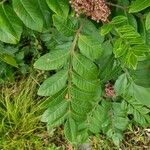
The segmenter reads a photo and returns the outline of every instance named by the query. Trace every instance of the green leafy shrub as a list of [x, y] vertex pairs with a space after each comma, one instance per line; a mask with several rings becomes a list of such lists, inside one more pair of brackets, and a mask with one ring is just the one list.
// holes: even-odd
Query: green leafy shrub
[[18, 79], [20, 75], [33, 74], [35, 72], [32, 66], [33, 62], [40, 56], [42, 49], [40, 42], [40, 40], [36, 34], [36, 33], [31, 34], [31, 32], [29, 35], [30, 30], [26, 29], [28, 30], [24, 31], [21, 42], [15, 45], [6, 44], [1, 42], [0, 43], [0, 65], [2, 69], [1, 68], [0, 75], [0, 84], [6, 83], [9, 82], [14, 82], [16, 77], [18, 77]]
[[[96, 22], [91, 20], [89, 16], [94, 17], [84, 8], [78, 15], [84, 11], [86, 12], [78, 17], [76, 17], [74, 10], [70, 8], [69, 0], [54, 1], [52, 0], [34, 0], [30, 1], [22, 0], [11, 0], [9, 1], [2, 1], [0, 5], [0, 41], [16, 45], [20, 40], [24, 28], [30, 28], [35, 33], [40, 32], [40, 39], [47, 53], [43, 55], [35, 62], [34, 67], [37, 69], [50, 72], [50, 77], [45, 80], [41, 85], [38, 91], [38, 95], [50, 97], [45, 104], [46, 111], [44, 113], [41, 120], [48, 124], [49, 129], [64, 124], [64, 133], [67, 139], [73, 144], [83, 143], [88, 141], [89, 136], [94, 134], [103, 133], [114, 142], [118, 146], [123, 137], [123, 133], [131, 123], [144, 127], [150, 126], [150, 83], [149, 79], [150, 65], [150, 48], [149, 39], [150, 35], [149, 24], [150, 16], [149, 18], [150, 4], [149, 0], [140, 1], [140, 0], [131, 1], [127, 0], [117, 0], [115, 4], [108, 0], [103, 6], [104, 1], [99, 1], [97, 6], [105, 9], [100, 16], [96, 16]], [[110, 6], [111, 13], [109, 21], [107, 17], [109, 13], [106, 3]], [[105, 23], [97, 23], [101, 20], [106, 21]], [[84, 3], [92, 4], [87, 1]], [[70, 2], [78, 2], [73, 0]]]

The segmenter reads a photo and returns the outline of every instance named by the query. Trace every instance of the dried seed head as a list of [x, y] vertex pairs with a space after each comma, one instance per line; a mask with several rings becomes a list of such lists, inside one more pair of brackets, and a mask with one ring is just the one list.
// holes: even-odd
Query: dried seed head
[[116, 95], [113, 85], [111, 83], [107, 83], [105, 86], [105, 97], [114, 97]]
[[110, 11], [105, 2], [105, 0], [70, 0], [71, 7], [75, 10], [77, 16], [79, 16], [81, 14], [85, 14], [87, 16], [92, 18], [90, 19], [97, 21], [97, 22], [101, 21], [106, 22], [109, 15], [110, 15]]

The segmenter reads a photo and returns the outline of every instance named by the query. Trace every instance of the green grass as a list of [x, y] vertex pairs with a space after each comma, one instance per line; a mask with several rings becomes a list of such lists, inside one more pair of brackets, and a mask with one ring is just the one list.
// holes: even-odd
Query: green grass
[[7, 150], [28, 150], [33, 149], [40, 150], [47, 144], [44, 144], [44, 136], [48, 136], [46, 131], [46, 127], [40, 122], [40, 116], [42, 113], [41, 100], [36, 95], [36, 84], [32, 79], [31, 77], [24, 79], [14, 85], [4, 86], [0, 88], [0, 149]]

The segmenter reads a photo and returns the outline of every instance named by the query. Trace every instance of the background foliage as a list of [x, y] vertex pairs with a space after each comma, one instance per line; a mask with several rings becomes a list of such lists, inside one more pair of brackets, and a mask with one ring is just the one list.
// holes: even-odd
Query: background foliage
[[97, 23], [84, 16], [76, 17], [74, 12], [70, 7], [68, 0], [55, 1], [51, 0], [34, 0], [30, 1], [22, 0], [5, 0], [0, 2], [0, 58], [1, 62], [0, 81], [1, 84], [7, 81], [12, 81], [21, 74], [25, 75], [28, 73], [35, 74], [37, 69], [38, 73], [44, 76], [38, 80], [42, 82], [37, 95], [49, 97], [43, 105], [46, 110], [41, 118], [42, 122], [46, 122], [49, 130], [62, 125], [64, 126], [64, 132], [66, 139], [74, 145], [87, 142], [90, 136], [103, 133], [118, 146], [120, 142], [123, 138], [123, 134], [126, 129], [133, 124], [145, 128], [150, 125], [150, 80], [149, 76], [150, 72], [150, 46], [149, 42], [150, 38], [150, 0], [144, 0], [142, 1], [138, 0], [132, 1], [126, 0], [106, 1], [112, 11], [108, 22], [104, 23]]

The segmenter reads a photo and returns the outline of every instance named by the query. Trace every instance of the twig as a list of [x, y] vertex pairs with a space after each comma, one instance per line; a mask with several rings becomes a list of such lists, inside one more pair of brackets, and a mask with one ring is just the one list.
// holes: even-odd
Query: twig
[[40, 84], [31, 74], [31, 77], [35, 83], [39, 86], [40, 86]]
[[0, 2], [0, 5], [6, 2], [8, 0], [4, 0]]
[[106, 2], [107, 5], [113, 6], [124, 10], [125, 9], [127, 8], [120, 5], [109, 2]]

